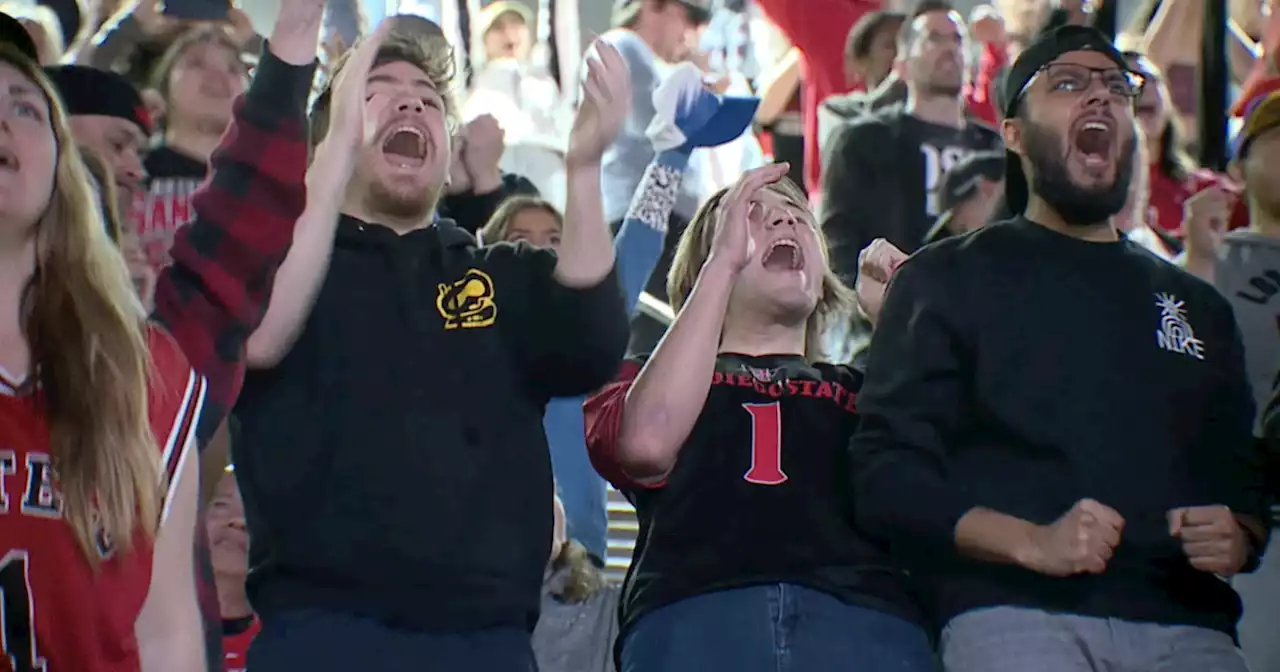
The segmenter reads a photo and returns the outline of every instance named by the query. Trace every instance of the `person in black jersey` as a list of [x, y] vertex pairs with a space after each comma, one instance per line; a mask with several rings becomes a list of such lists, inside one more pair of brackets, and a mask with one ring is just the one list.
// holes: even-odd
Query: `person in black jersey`
[[1135, 151], [1134, 101], [1143, 83], [1105, 37], [1089, 27], [1066, 26], [1041, 36], [1017, 58], [1005, 83], [1006, 200], [1017, 217], [922, 249], [895, 272], [872, 342], [859, 407], [861, 424], [851, 446], [855, 522], [867, 535], [887, 541], [907, 567], [931, 574], [928, 605], [944, 628], [938, 645], [947, 672], [1073, 672], [1084, 670], [1243, 672], [1247, 669], [1234, 640], [1241, 601], [1224, 578], [1254, 568], [1264, 544], [1265, 482], [1251, 434], [1254, 412], [1241, 339], [1229, 302], [1210, 285], [1121, 238], [1111, 221], [1127, 200]]
[[823, 325], [849, 307], [850, 292], [829, 269], [824, 241], [802, 191], [785, 177], [786, 163], [756, 169], [705, 203], [680, 239], [667, 284], [677, 318], [652, 355], [625, 362], [620, 378], [584, 403], [588, 446], [594, 466], [635, 504], [641, 530], [621, 598], [617, 661], [622, 672], [777, 671], [780, 659], [791, 670], [869, 669], [920, 672], [933, 669], [931, 648], [903, 572], [890, 562], [884, 549], [860, 536], [851, 526], [850, 493], [840, 474], [848, 468], [845, 447], [857, 423], [855, 398], [863, 376], [853, 368], [822, 363], [820, 348]]

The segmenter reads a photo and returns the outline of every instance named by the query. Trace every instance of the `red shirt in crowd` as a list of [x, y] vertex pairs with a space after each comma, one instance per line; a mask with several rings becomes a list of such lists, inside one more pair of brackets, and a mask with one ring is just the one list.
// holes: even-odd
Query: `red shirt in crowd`
[[[1217, 185], [1233, 192], [1239, 192], [1238, 188], [1222, 175], [1206, 169], [1198, 169], [1191, 172], [1185, 180], [1179, 181], [1159, 170], [1157, 165], [1153, 164], [1150, 168], [1149, 178], [1148, 219], [1149, 224], [1179, 237], [1183, 235], [1181, 228], [1184, 215], [1184, 204], [1189, 197], [1208, 187]], [[1248, 227], [1249, 222], [1247, 206], [1241, 198], [1233, 209], [1229, 229]]]
[[[0, 383], [0, 433], [6, 440], [0, 455], [0, 497], [8, 505], [0, 513], [0, 589], [5, 651], [0, 657], [0, 671], [23, 672], [38, 670], [73, 670], [77, 672], [136, 672], [141, 664], [135, 627], [151, 585], [154, 542], [138, 532], [129, 551], [121, 553], [107, 544], [100, 544], [97, 567], [89, 563], [68, 522], [61, 515], [49, 447], [49, 427], [39, 399], [40, 391], [25, 393], [11, 381]], [[193, 433], [205, 396], [205, 381], [195, 374], [172, 337], [153, 327], [146, 336], [153, 365], [148, 394], [148, 410], [152, 433], [161, 452], [156, 456], [170, 485], [161, 509], [166, 512], [177, 487], [182, 463], [194, 451]]]
[[224, 672], [246, 672], [247, 666], [246, 659], [248, 648], [261, 629], [261, 623], [257, 617], [253, 615], [247, 627], [237, 632], [224, 633], [223, 648], [225, 660]]

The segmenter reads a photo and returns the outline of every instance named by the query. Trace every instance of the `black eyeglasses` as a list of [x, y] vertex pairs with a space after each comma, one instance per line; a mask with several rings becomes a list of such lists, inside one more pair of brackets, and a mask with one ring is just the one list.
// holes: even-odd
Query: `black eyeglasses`
[[1089, 88], [1095, 76], [1099, 77], [1111, 95], [1126, 100], [1132, 100], [1140, 96], [1146, 79], [1139, 73], [1119, 68], [1096, 68], [1070, 63], [1051, 63], [1040, 69], [1024, 86], [1018, 94], [1019, 101], [1034, 83], [1042, 78], [1046, 80], [1050, 93], [1078, 95]]

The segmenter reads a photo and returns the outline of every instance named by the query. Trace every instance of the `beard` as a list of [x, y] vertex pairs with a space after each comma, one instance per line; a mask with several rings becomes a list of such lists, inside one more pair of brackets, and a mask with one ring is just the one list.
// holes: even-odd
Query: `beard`
[[1024, 147], [1034, 172], [1030, 191], [1045, 201], [1067, 224], [1075, 226], [1090, 226], [1102, 223], [1123, 210], [1129, 197], [1137, 139], [1133, 135], [1123, 144], [1115, 169], [1115, 179], [1110, 185], [1097, 187], [1080, 186], [1072, 180], [1061, 149], [1064, 145], [1061, 135], [1047, 128], [1027, 122], [1024, 126]]
[[386, 184], [380, 180], [375, 180], [369, 184], [365, 197], [365, 204], [370, 213], [376, 213], [397, 221], [424, 221], [436, 210], [442, 185], [431, 185], [419, 190], [400, 190]]

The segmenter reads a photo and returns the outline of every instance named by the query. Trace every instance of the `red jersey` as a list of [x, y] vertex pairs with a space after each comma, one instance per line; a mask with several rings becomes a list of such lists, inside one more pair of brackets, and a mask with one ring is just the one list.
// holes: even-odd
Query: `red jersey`
[[238, 632], [228, 633], [224, 625], [224, 636], [222, 641], [225, 661], [224, 666], [224, 672], [246, 672], [247, 667], [246, 658], [248, 649], [253, 640], [261, 629], [261, 624], [257, 617], [253, 616], [247, 627]]
[[[1224, 176], [1206, 169], [1198, 169], [1191, 172], [1184, 181], [1178, 181], [1159, 170], [1158, 166], [1153, 164], [1149, 169], [1149, 192], [1148, 223], [1180, 238], [1184, 236], [1182, 229], [1185, 202], [1189, 197], [1210, 186], [1217, 185], [1237, 194], [1240, 190]], [[1249, 226], [1248, 207], [1244, 199], [1238, 199], [1232, 210], [1228, 229], [1235, 229]]]
[[[61, 519], [61, 506], [50, 461], [48, 426], [38, 410], [39, 392], [21, 394], [18, 387], [0, 379], [0, 605], [3, 634], [0, 672], [138, 672], [141, 663], [134, 628], [149, 589], [152, 567], [152, 546], [140, 532], [128, 554], [117, 553], [105, 539], [99, 545], [100, 561], [95, 571], [83, 554], [69, 525]], [[193, 372], [175, 342], [165, 333], [154, 328], [147, 333], [153, 366], [148, 402], [152, 429], [163, 454], [158, 456], [170, 483], [161, 514], [167, 515], [179, 472], [193, 445], [193, 432], [204, 397], [204, 380]]]

